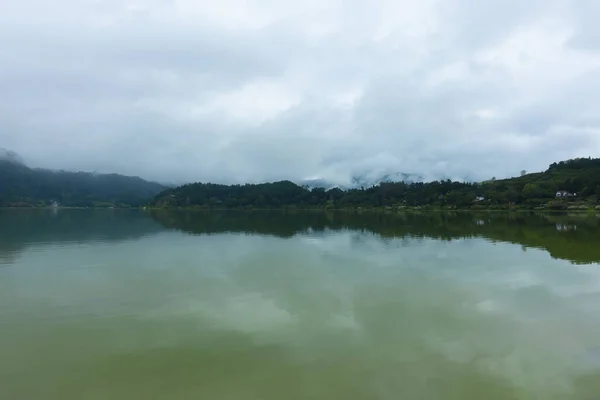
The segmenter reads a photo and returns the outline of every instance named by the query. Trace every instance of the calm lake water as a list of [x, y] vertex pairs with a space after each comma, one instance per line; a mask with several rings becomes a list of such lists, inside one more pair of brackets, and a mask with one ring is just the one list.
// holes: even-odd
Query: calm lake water
[[242, 400], [321, 399], [487, 399], [600, 399], [600, 220], [597, 216], [478, 214], [345, 214], [262, 212], [224, 212], [212, 213], [75, 210], [0, 210], [0, 399], [91, 400], [179, 399]]

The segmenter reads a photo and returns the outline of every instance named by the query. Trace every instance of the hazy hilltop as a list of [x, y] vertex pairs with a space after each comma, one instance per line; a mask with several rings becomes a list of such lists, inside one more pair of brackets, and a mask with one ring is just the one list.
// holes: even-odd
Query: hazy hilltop
[[318, 188], [322, 188], [327, 190], [335, 188], [339, 188], [345, 190], [364, 188], [367, 188], [385, 182], [400, 182], [400, 181], [409, 183], [414, 182], [425, 181], [424, 177], [420, 175], [411, 173], [380, 171], [365, 171], [367, 172], [353, 175], [350, 179], [350, 181], [344, 184], [330, 180], [321, 178], [307, 179], [297, 182], [299, 185], [308, 187], [309, 189]]
[[484, 182], [464, 182], [445, 180], [425, 182], [411, 180], [412, 175], [402, 174], [384, 176], [379, 183], [357, 182], [358, 187], [345, 189], [324, 187], [326, 182], [315, 180], [311, 185], [303, 184], [299, 185], [289, 181], [258, 184], [234, 185], [225, 185], [206, 183], [189, 184], [167, 190], [156, 197], [151, 204], [161, 207], [247, 208], [314, 207], [333, 208], [427, 206], [454, 208], [511, 208], [515, 207], [547, 209], [565, 209], [569, 207], [585, 208], [598, 206], [600, 195], [600, 159], [580, 158], [551, 164], [545, 172], [527, 174], [524, 170], [520, 177], [498, 180], [494, 179]]
[[113, 206], [140, 206], [166, 188], [164, 185], [139, 178], [115, 174], [100, 174], [83, 172], [56, 171], [27, 167], [19, 155], [4, 149], [0, 149], [0, 206], [44, 206], [57, 202], [62, 206], [84, 207]]
[[520, 177], [477, 182], [442, 180], [423, 182], [419, 175], [402, 173], [359, 176], [351, 182], [352, 187], [332, 187], [331, 183], [323, 180], [295, 183], [289, 180], [269, 183], [234, 185], [206, 183], [193, 183], [175, 187], [147, 181], [142, 178], [115, 174], [57, 171], [28, 167], [17, 153], [2, 149], [0, 153], [0, 206], [48, 206], [56, 202], [61, 206], [84, 207], [138, 207], [144, 205], [163, 207], [237, 208], [302, 208], [415, 207], [428, 206], [448, 208], [498, 208], [559, 209], [600, 207], [600, 159], [581, 158], [553, 163], [544, 172], [528, 173], [523, 171]]
[[16, 153], [3, 148], [0, 148], [0, 161], [3, 161], [15, 164], [19, 164], [24, 165], [24, 161], [21, 156], [20, 156]]

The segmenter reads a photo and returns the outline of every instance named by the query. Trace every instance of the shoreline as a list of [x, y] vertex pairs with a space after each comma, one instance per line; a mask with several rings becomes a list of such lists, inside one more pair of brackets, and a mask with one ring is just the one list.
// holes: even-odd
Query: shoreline
[[0, 210], [95, 210], [127, 210], [150, 211], [200, 211], [204, 212], [217, 211], [241, 211], [245, 212], [252, 211], [273, 211], [296, 212], [308, 211], [315, 212], [370, 212], [391, 213], [414, 212], [512, 212], [539, 213], [563, 213], [600, 214], [600, 207], [564, 209], [560, 210], [533, 208], [452, 208], [432, 207], [424, 206], [395, 208], [373, 207], [336, 208], [314, 207], [290, 207], [268, 208], [222, 208], [216, 207], [212, 208], [206, 207], [114, 207], [37, 207], [33, 206], [29, 207], [0, 206]]
[[348, 207], [342, 208], [320, 207], [306, 207], [288, 206], [273, 208], [239, 207], [238, 208], [193, 206], [183, 207], [174, 207], [164, 206], [158, 207], [152, 206], [130, 207], [112, 207], [50, 206], [0, 206], [0, 210], [4, 209], [9, 210], [111, 210], [167, 211], [201, 211], [205, 212], [216, 211], [273, 211], [296, 212], [308, 211], [315, 212], [352, 212], [356, 213], [367, 212], [390, 213], [415, 212], [514, 212], [537, 213], [565, 213], [596, 214], [600, 215], [600, 206], [571, 206], [574, 208], [555, 209], [538, 207], [534, 208], [493, 206], [491, 207], [477, 206], [473, 208], [465, 208], [430, 206], [400, 206], [370, 207]]

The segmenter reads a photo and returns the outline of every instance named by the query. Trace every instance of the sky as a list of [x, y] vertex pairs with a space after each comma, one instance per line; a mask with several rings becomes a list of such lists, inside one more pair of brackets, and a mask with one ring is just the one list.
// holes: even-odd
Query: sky
[[15, 151], [31, 166], [58, 169], [121, 173], [171, 183], [196, 181], [230, 183], [317, 179], [346, 184], [353, 176], [376, 176], [386, 173], [415, 173], [427, 179], [443, 178], [476, 180], [518, 175], [521, 170], [541, 171], [553, 162], [576, 157], [600, 156], [600, 35], [600, 2], [593, 0], [307, 0], [301, 1], [275, 0], [5, 0], [0, 3], [0, 147]]

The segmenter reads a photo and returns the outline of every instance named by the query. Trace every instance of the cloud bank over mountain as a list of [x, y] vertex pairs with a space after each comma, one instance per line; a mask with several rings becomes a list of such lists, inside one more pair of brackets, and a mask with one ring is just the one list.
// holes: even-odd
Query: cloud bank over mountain
[[544, 170], [551, 162], [579, 156], [600, 156], [600, 116], [595, 108], [600, 101], [600, 28], [596, 22], [600, 7], [594, 0], [493, 0], [482, 2], [476, 0], [366, 1], [310, 0], [306, 2], [154, 0], [62, 1], [25, 0], [3, 4], [0, 20], [0, 147], [16, 151], [32, 166], [129, 174], [166, 182], [207, 181], [226, 183], [320, 179], [347, 185], [356, 177], [411, 173], [429, 179], [438, 177], [479, 179], [515, 175], [521, 170]]

